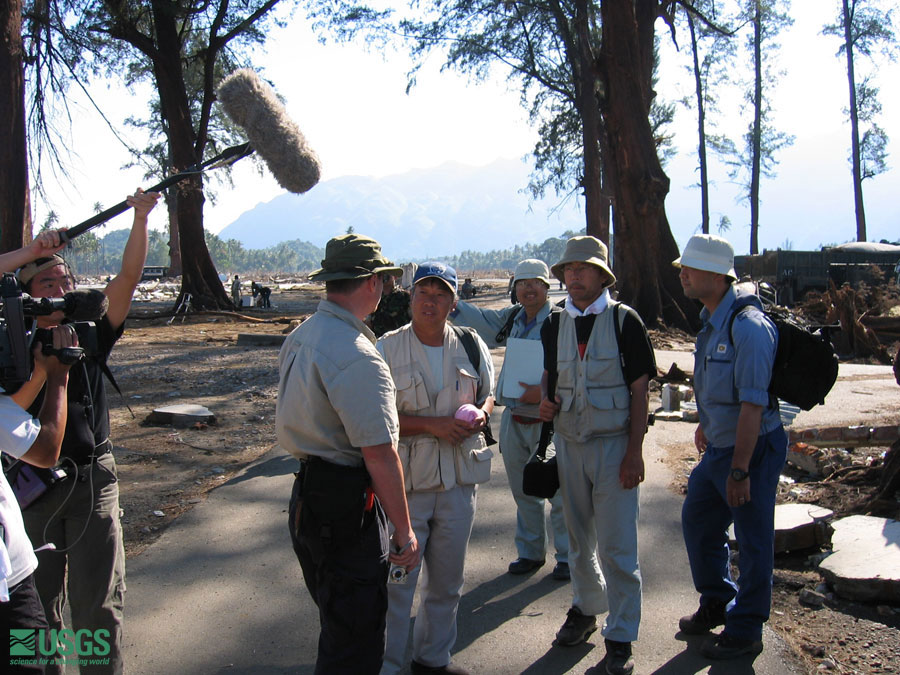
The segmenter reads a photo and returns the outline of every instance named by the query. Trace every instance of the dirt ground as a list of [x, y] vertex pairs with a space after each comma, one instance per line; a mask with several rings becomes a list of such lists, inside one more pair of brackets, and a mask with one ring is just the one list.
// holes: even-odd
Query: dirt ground
[[[238, 346], [238, 334], [255, 333], [280, 334], [289, 328], [289, 322], [313, 311], [319, 296], [312, 291], [285, 291], [272, 294], [273, 310], [248, 309], [244, 314], [263, 321], [255, 322], [225, 313], [178, 317], [168, 326], [168, 303], [136, 303], [125, 333], [109, 361], [125, 397], [110, 391], [111, 429], [119, 472], [127, 556], [134, 556], [149, 546], [174, 519], [204, 499], [207, 493], [270, 449], [274, 443], [274, 416], [278, 381], [277, 368], [278, 347]], [[830, 595], [824, 607], [815, 610], [799, 603], [798, 594], [801, 588], [815, 588], [823, 581], [804, 555], [777, 558], [771, 624], [806, 662], [810, 673], [830, 670], [839, 673], [900, 673], [900, 609], [848, 603]], [[873, 486], [836, 484], [804, 485], [801, 497], [786, 484], [779, 499], [819, 503], [843, 515], [852, 512]], [[216, 423], [186, 428], [147, 425], [145, 421], [152, 409], [176, 403], [195, 403], [207, 407], [216, 417]], [[665, 449], [677, 479], [672, 489], [682, 490], [697, 454], [693, 447], [675, 444]], [[668, 349], [689, 349], [693, 338], [683, 333], [653, 333], [654, 347]], [[505, 295], [500, 290], [478, 297], [477, 303], [502, 303]], [[657, 387], [650, 407], [659, 406]]]

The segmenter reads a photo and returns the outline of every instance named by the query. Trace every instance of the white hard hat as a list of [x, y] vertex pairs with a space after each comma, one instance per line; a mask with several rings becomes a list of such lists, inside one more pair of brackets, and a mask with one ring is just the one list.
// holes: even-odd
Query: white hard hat
[[671, 264], [676, 267], [687, 267], [722, 274], [736, 281], [737, 277], [734, 267], [734, 253], [733, 248], [729, 242], [723, 238], [714, 235], [704, 234], [698, 234], [691, 237], [684, 249], [682, 255]]

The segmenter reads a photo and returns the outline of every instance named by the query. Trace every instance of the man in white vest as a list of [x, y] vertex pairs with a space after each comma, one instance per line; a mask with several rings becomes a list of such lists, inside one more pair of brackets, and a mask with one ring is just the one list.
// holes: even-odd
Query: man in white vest
[[402, 464], [411, 523], [422, 554], [423, 565], [412, 570], [406, 579], [388, 585], [387, 641], [382, 674], [401, 672], [406, 649], [412, 603], [420, 571], [424, 570], [421, 599], [414, 629], [411, 671], [415, 675], [430, 673], [464, 674], [469, 671], [451, 662], [450, 654], [457, 636], [456, 618], [464, 577], [464, 563], [475, 514], [477, 485], [489, 479], [491, 453], [483, 433], [493, 407], [493, 366], [488, 348], [475, 332], [449, 326], [446, 319], [456, 305], [457, 279], [455, 269], [438, 262], [428, 262], [417, 267], [411, 298], [411, 323], [382, 337], [377, 346], [388, 364], [395, 384], [400, 427], [399, 453]]
[[556, 278], [566, 283], [568, 291], [564, 312], [550, 316], [542, 328], [546, 376], [558, 375], [554, 400], [543, 397], [540, 406], [541, 419], [554, 421], [560, 487], [570, 542], [569, 560], [574, 598], [565, 622], [557, 634], [557, 644], [571, 646], [583, 643], [597, 628], [596, 614], [609, 612], [601, 632], [605, 639], [606, 655], [601, 664], [610, 675], [631, 674], [634, 667], [631, 643], [637, 639], [641, 612], [641, 578], [638, 563], [637, 533], [639, 502], [638, 485], [645, 479], [641, 445], [647, 428], [649, 378], [657, 373], [653, 353], [643, 322], [634, 310], [611, 299], [609, 289], [615, 282], [604, 243], [591, 236], [580, 236], [569, 239], [562, 259], [550, 269]]

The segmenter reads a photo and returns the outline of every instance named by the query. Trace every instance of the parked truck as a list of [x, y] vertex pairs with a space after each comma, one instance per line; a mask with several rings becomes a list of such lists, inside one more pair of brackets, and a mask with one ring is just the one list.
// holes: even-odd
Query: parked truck
[[[767, 250], [758, 255], [735, 256], [735, 268], [739, 277], [748, 276], [754, 280], [767, 282], [776, 289], [778, 304], [790, 306], [802, 299], [809, 290], [824, 291], [831, 279], [838, 287], [845, 282], [855, 285], [861, 281], [872, 284], [879, 275], [882, 282], [896, 281], [900, 259], [900, 245], [864, 242], [856, 242], [827, 248], [817, 251]], [[880, 269], [881, 275], [876, 274], [873, 268]]]

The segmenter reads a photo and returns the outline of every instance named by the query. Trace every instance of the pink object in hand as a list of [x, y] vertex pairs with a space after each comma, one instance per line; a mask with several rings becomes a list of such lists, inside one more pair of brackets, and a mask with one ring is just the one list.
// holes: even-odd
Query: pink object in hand
[[455, 418], [473, 425], [480, 417], [480, 410], [472, 404], [464, 404], [459, 407], [454, 416]]

